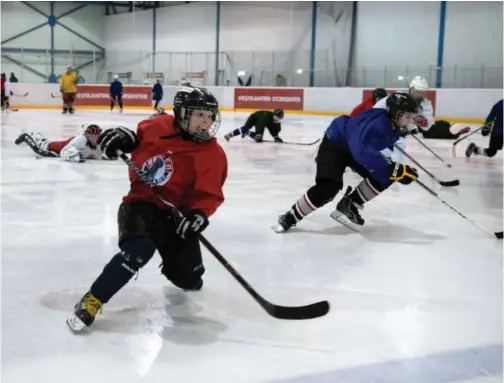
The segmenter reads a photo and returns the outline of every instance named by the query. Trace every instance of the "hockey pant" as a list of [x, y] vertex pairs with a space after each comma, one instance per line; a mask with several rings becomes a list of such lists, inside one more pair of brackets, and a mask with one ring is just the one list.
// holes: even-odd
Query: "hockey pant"
[[113, 95], [112, 94], [110, 95], [111, 101], [110, 106], [110, 110], [113, 110], [116, 100], [117, 101], [121, 110], [123, 109], [123, 105], [122, 96], [121, 94]]
[[157, 110], [161, 101], [162, 101], [162, 98], [155, 98], [153, 99], [154, 103], [154, 109]]
[[63, 102], [63, 111], [68, 111], [73, 110], [73, 102], [75, 101], [76, 93], [72, 93], [64, 92], [62, 96]]
[[201, 251], [198, 238], [193, 238], [186, 240], [176, 234], [176, 223], [171, 212], [149, 202], [138, 201], [134, 202], [124, 202], [120, 205], [118, 213], [119, 244], [120, 252], [115, 255], [105, 267], [90, 289], [91, 293], [103, 303], [107, 302], [144, 266], [150, 261], [157, 249], [162, 259], [161, 273], [176, 286], [185, 290], [192, 290], [200, 288], [202, 284], [202, 276], [205, 270], [203, 265]]
[[344, 145], [339, 145], [332, 143], [324, 136], [316, 157], [316, 168], [315, 185], [308, 189], [305, 193], [294, 205], [292, 209], [298, 221], [309, 214], [333, 200], [336, 195], [343, 187], [343, 178], [346, 168], [349, 167], [359, 174], [363, 179], [350, 195], [351, 200], [360, 206], [376, 197], [390, 186], [392, 182], [384, 184], [374, 179], [369, 171], [367, 170], [354, 159], [349, 149]]

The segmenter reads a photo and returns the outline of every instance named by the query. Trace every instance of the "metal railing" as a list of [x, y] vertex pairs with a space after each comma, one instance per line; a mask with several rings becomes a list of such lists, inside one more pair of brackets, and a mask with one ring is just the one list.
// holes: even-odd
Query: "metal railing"
[[[142, 83], [146, 72], [158, 72], [163, 74], [165, 84], [175, 85], [183, 82], [187, 72], [204, 72], [204, 85], [238, 85], [240, 76], [245, 84], [251, 75], [251, 86], [283, 86], [310, 87], [310, 71], [309, 66], [310, 52], [301, 50], [273, 52], [219, 52], [218, 57], [218, 69], [216, 73], [216, 52], [158, 52], [154, 53], [143, 51], [97, 51], [92, 54], [75, 51], [56, 51], [52, 55], [50, 50], [40, 53], [32, 53], [28, 50], [8, 51], [2, 50], [2, 62], [3, 72], [14, 72], [20, 82], [47, 82], [53, 67], [56, 77], [63, 73], [67, 64], [71, 64], [79, 70], [84, 82], [89, 83], [108, 83], [111, 73], [131, 73], [131, 83]], [[474, 66], [457, 65], [438, 68], [434, 65], [428, 66], [406, 66], [358, 67], [348, 68], [348, 60], [337, 59], [327, 50], [315, 51], [314, 87], [384, 87], [389, 88], [406, 87], [410, 79], [418, 75], [426, 78], [430, 86], [434, 88], [440, 83], [442, 88], [503, 88], [503, 65], [492, 66], [483, 64]]]

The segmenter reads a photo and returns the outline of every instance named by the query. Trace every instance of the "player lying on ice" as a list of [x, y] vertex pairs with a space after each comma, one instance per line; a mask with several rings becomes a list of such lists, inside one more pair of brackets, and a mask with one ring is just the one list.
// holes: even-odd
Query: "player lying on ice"
[[[223, 186], [227, 176], [227, 164], [226, 155], [214, 137], [220, 125], [220, 117], [217, 100], [210, 92], [196, 88], [185, 88], [175, 94], [173, 105], [174, 115], [160, 113], [140, 122], [136, 133], [123, 127], [107, 130], [99, 137], [99, 145], [104, 154], [111, 159], [117, 157], [117, 150], [131, 154], [131, 161], [150, 178], [150, 186], [143, 182], [133, 170], [128, 171], [131, 185], [118, 210], [119, 249], [75, 307], [75, 312], [67, 320], [68, 327], [77, 332], [91, 325], [102, 308], [121, 288], [149, 262], [157, 249], [162, 259], [161, 273], [176, 286], [184, 290], [198, 290], [202, 288], [204, 269], [198, 236], [209, 224], [209, 218], [224, 201]], [[157, 195], [174, 205], [183, 213], [182, 218], [173, 213], [170, 207], [160, 201]]]
[[40, 133], [23, 133], [16, 139], [15, 144], [18, 145], [25, 142], [39, 157], [59, 157], [66, 161], [73, 162], [83, 162], [88, 159], [97, 159], [101, 158], [101, 152], [97, 145], [98, 138], [101, 133], [101, 129], [97, 125], [91, 124], [86, 129], [82, 135], [78, 135], [61, 141], [50, 141]]
[[418, 103], [408, 93], [395, 93], [387, 97], [386, 109], [374, 108], [363, 112], [354, 118], [344, 115], [333, 120], [326, 131], [317, 153], [315, 183], [285, 214], [279, 217], [278, 224], [272, 227], [277, 232], [285, 232], [308, 215], [331, 201], [343, 187], [343, 176], [348, 166], [365, 179], [355, 188], [348, 186], [344, 196], [331, 214], [332, 218], [354, 230], [365, 223], [358, 210], [362, 210], [365, 203], [376, 197], [396, 181], [406, 186], [418, 178], [416, 169], [385, 157], [381, 151], [395, 144], [418, 115]]
[[[442, 120], [438, 121], [434, 121], [433, 108], [432, 102], [427, 98], [427, 94], [429, 87], [426, 79], [420, 76], [415, 76], [409, 84], [409, 94], [419, 104], [419, 113], [413, 124], [409, 128], [410, 132], [414, 134], [421, 132], [424, 138], [435, 139], [456, 139], [462, 134], [468, 133], [471, 129], [467, 126], [456, 133], [452, 133], [450, 123]], [[372, 107], [379, 108], [386, 108], [386, 98], [382, 98]], [[404, 148], [402, 140], [398, 143], [400, 147]]]
[[[263, 110], [256, 111], [249, 116], [244, 126], [234, 130], [223, 137], [228, 141], [233, 137], [240, 135], [244, 138], [248, 135], [257, 142], [262, 142], [265, 128], [269, 131], [270, 135], [273, 137], [275, 142], [282, 143], [284, 142], [279, 136], [281, 129], [281, 122], [284, 117], [284, 110], [278, 108], [273, 111]], [[255, 127], [255, 131], [250, 130]]]

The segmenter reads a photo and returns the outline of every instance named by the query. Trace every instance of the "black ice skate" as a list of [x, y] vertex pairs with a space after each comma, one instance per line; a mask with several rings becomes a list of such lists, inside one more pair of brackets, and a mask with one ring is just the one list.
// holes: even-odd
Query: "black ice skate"
[[337, 205], [336, 208], [330, 215], [332, 218], [345, 226], [353, 230], [358, 231], [360, 227], [365, 223], [364, 219], [360, 215], [358, 210], [363, 208], [357, 204], [349, 197], [352, 192], [352, 187], [349, 186], [346, 191], [344, 196]]
[[290, 211], [289, 211], [283, 215], [279, 216], [279, 219], [277, 224], [272, 226], [272, 228], [275, 232], [280, 233], [288, 231], [290, 228], [295, 226], [297, 222], [297, 220], [292, 211], [291, 209]]
[[474, 143], [470, 143], [467, 148], [465, 154], [467, 158], [472, 157], [470, 156], [474, 154], [478, 154], [477, 151], [477, 145]]
[[102, 308], [102, 302], [91, 294], [91, 292], [87, 292], [75, 307], [75, 311], [67, 320], [67, 324], [73, 332], [79, 332], [86, 328], [91, 326], [94, 321], [96, 316], [101, 312]]
[[66, 114], [68, 111], [68, 109], [67, 108], [63, 108], [62, 113], [62, 114]]
[[72, 108], [70, 108], [69, 111], [70, 114], [74, 114], [75, 110]]
[[224, 138], [227, 139], [225, 140], [229, 142], [232, 137], [231, 134], [229, 134], [229, 133], [224, 136]]

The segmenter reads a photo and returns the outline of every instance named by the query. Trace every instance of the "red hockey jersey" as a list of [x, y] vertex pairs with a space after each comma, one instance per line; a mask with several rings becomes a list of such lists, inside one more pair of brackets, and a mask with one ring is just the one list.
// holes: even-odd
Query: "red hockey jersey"
[[365, 100], [360, 104], [355, 107], [352, 111], [350, 115], [350, 117], [354, 118], [355, 117], [362, 112], [366, 110], [371, 109], [374, 105], [374, 100], [372, 97]]
[[[137, 134], [140, 144], [138, 148], [130, 154], [134, 164], [146, 173], [152, 184], [157, 185], [157, 192], [166, 200], [174, 204], [180, 211], [185, 212], [194, 209], [201, 209], [208, 217], [214, 213], [224, 200], [222, 188], [227, 177], [227, 157], [215, 138], [203, 143], [185, 140], [178, 134], [174, 126], [175, 118], [171, 115], [161, 114], [150, 119], [142, 121], [138, 124]], [[126, 202], [140, 200], [152, 202], [161, 207], [167, 208], [155, 195], [152, 188], [139, 179], [136, 173], [130, 169], [129, 174], [131, 185], [130, 193], [122, 199]], [[170, 138], [159, 138], [163, 136], [174, 136]]]

